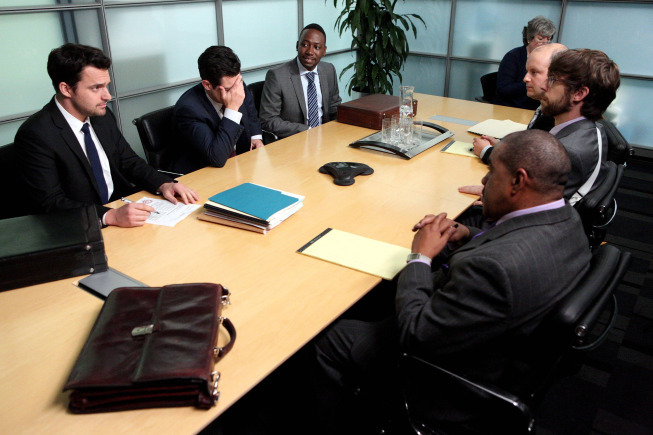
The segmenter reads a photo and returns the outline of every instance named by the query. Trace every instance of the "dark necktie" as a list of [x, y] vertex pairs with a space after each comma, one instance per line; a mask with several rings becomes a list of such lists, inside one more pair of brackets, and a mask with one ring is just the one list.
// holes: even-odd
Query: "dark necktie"
[[[226, 106], [222, 105], [219, 111], [221, 123], [224, 119], [225, 107]], [[229, 156], [229, 158], [237, 156], [236, 155], [235, 147], [236, 146], [232, 147], [231, 152]]]
[[308, 72], [306, 76], [308, 80], [307, 94], [308, 106], [308, 122], [309, 128], [316, 127], [320, 125], [319, 113], [316, 88], [314, 81], [315, 72]]
[[529, 129], [533, 128], [534, 123], [535, 124], [542, 114], [541, 111], [541, 107], [538, 107], [535, 112], [534, 115], [529, 123], [527, 127]]
[[90, 132], [88, 123], [84, 123], [82, 130], [84, 134], [84, 139], [88, 158], [100, 192], [101, 200], [102, 204], [106, 204], [108, 201], [108, 190], [104, 176], [98, 153]]

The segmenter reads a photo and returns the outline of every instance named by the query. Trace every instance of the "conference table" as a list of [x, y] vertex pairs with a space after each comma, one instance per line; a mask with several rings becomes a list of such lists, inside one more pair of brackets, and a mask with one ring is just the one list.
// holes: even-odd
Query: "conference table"
[[[222, 284], [231, 290], [231, 303], [223, 312], [237, 328], [235, 348], [216, 365], [221, 374], [219, 402], [208, 411], [185, 408], [161, 408], [75, 416], [67, 411], [68, 394], [61, 390], [104, 301], [77, 287], [77, 277], [0, 293], [0, 419], [4, 433], [194, 433], [202, 430], [380, 282], [378, 277], [296, 253], [298, 249], [328, 227], [410, 248], [413, 225], [427, 213], [445, 212], [455, 218], [472, 203], [476, 197], [457, 192], [458, 185], [479, 184], [487, 169], [478, 159], [440, 152], [450, 138], [409, 160], [384, 153], [347, 146], [374, 131], [334, 121], [228, 160], [224, 168], [205, 168], [181, 177], [180, 181], [198, 191], [201, 204], [214, 194], [247, 181], [305, 196], [303, 208], [265, 235], [199, 220], [201, 208], [172, 228], [149, 224], [139, 228], [108, 227], [102, 230], [109, 266], [153, 287], [176, 283], [211, 282]], [[435, 115], [447, 116], [447, 121], [433, 120], [454, 132], [454, 139], [469, 142], [474, 138], [460, 120], [479, 122], [489, 118], [527, 123], [533, 113], [524, 110], [448, 98], [418, 94], [417, 120], [426, 120]], [[373, 175], [356, 177], [352, 186], [336, 186], [329, 175], [318, 173], [319, 166], [333, 161], [362, 162], [375, 169]], [[142, 191], [129, 197], [134, 200], [153, 195]], [[222, 344], [228, 337], [223, 333], [219, 339]]]

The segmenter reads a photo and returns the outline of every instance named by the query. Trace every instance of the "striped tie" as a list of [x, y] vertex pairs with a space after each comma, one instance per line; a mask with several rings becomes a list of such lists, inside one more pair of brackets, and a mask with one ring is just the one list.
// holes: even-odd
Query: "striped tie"
[[308, 80], [307, 94], [308, 106], [308, 122], [309, 128], [311, 128], [319, 126], [321, 122], [320, 122], [316, 89], [314, 81], [315, 72], [308, 72], [306, 76]]

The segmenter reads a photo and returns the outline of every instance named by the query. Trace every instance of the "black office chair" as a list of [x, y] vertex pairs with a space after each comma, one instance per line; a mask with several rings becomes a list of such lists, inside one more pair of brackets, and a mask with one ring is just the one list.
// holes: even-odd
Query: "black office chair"
[[1, 203], [0, 208], [0, 219], [4, 219], [26, 215], [33, 213], [32, 207], [29, 205], [27, 188], [22, 180], [21, 176], [16, 147], [13, 143], [0, 146], [0, 185], [5, 186], [6, 190], [10, 185], [11, 194], [7, 196]]
[[635, 153], [634, 149], [626, 140], [617, 128], [609, 121], [605, 119], [601, 119], [596, 122], [601, 125], [606, 134], [608, 141], [608, 153], [607, 160], [612, 161], [619, 165], [626, 163], [627, 159]]
[[[616, 300], [613, 293], [625, 273], [630, 261], [630, 253], [622, 252], [612, 245], [603, 245], [594, 252], [589, 270], [575, 290], [557, 304], [519, 351], [520, 355], [530, 355], [527, 360], [514, 362], [513, 366], [521, 368], [512, 374], [518, 391], [511, 391], [486, 382], [475, 380], [417, 357], [405, 354], [400, 359], [400, 371], [406, 416], [413, 431], [418, 434], [477, 433], [499, 433], [503, 434], [532, 433], [535, 420], [533, 412], [544, 393], [553, 382], [560, 377], [561, 371], [581, 353], [599, 346], [606, 337], [617, 316]], [[589, 334], [597, 324], [600, 316], [608, 306], [612, 302], [610, 319], [597, 336]], [[446, 415], [442, 410], [441, 405], [445, 405]]]
[[174, 149], [176, 138], [173, 127], [173, 114], [174, 106], [170, 106], [162, 109], [147, 113], [135, 119], [131, 122], [136, 126], [149, 165], [158, 170], [175, 178], [184, 174], [182, 174], [171, 171], [172, 165], [174, 161]]
[[[247, 85], [248, 90], [252, 93], [257, 114], [260, 113], [260, 106], [263, 89], [265, 81], [258, 81]], [[275, 141], [279, 139], [275, 134], [271, 132], [266, 130], [262, 130], [263, 140], [264, 144], [266, 145]]]
[[596, 249], [603, 241], [606, 235], [608, 226], [611, 224], [616, 216], [618, 207], [615, 196], [625, 168], [625, 164], [616, 164], [612, 161], [606, 162], [609, 169], [602, 184], [588, 194], [574, 205], [579, 214], [583, 223], [584, 231], [588, 238], [591, 250]]
[[496, 93], [497, 78], [498, 72], [494, 72], [483, 75], [480, 79], [483, 92], [483, 96], [475, 97], [476, 101], [487, 103], [491, 104]]

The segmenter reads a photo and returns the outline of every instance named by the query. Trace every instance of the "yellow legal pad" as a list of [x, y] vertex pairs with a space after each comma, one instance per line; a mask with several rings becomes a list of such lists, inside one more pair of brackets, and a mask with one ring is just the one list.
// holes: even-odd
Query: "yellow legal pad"
[[335, 229], [329, 228], [313, 239], [296, 252], [343, 266], [383, 278], [389, 280], [393, 279], [403, 268], [406, 264], [406, 259], [411, 249], [371, 239]]
[[447, 144], [441, 151], [442, 152], [471, 157], [476, 158], [476, 155], [469, 149], [473, 148], [473, 144], [471, 143], [453, 140]]

